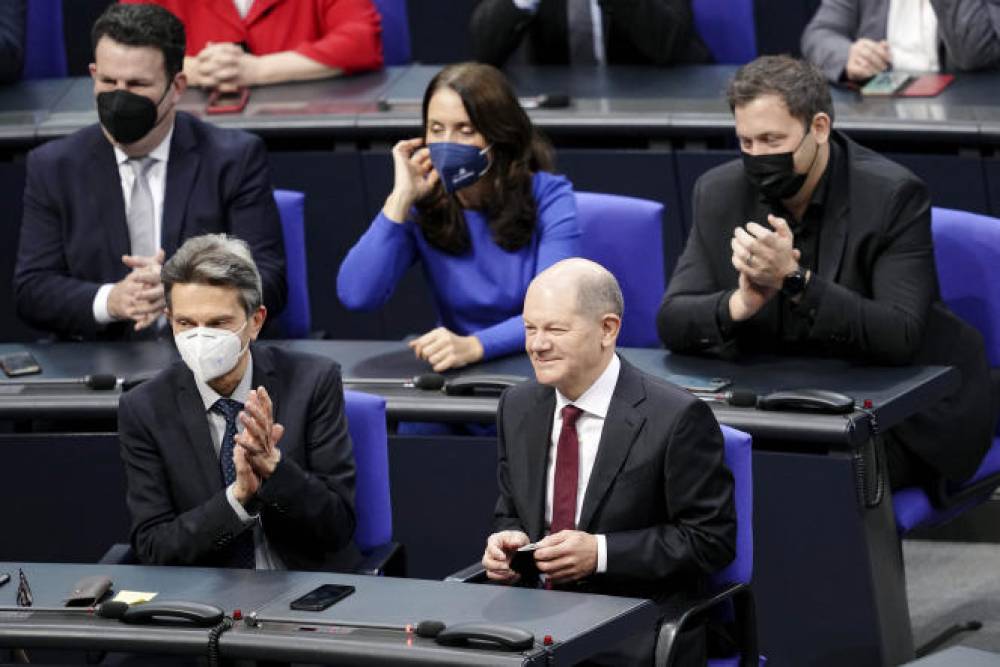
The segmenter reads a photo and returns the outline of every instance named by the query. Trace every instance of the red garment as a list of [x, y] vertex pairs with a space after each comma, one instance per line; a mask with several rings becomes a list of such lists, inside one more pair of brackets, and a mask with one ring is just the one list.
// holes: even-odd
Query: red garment
[[233, 0], [120, 0], [126, 4], [154, 3], [174, 13], [184, 24], [187, 35], [186, 55], [195, 56], [210, 42], [224, 42], [245, 43], [252, 54], [261, 55], [292, 50], [327, 66], [341, 69], [345, 74], [380, 68], [383, 64], [380, 17], [370, 0], [255, 0], [246, 18], [241, 18]]

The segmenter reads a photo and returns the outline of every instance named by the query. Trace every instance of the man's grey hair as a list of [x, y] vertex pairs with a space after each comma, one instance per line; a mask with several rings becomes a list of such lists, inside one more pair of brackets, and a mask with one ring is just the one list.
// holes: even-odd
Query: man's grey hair
[[254, 261], [249, 247], [245, 241], [225, 234], [207, 234], [188, 239], [162, 267], [161, 274], [167, 308], [171, 307], [171, 291], [174, 284], [197, 284], [235, 288], [238, 292], [241, 303], [249, 318], [262, 304], [262, 287], [260, 275]]
[[610, 313], [622, 317], [624, 309], [624, 301], [622, 292], [618, 282], [612, 273], [598, 264], [593, 263], [594, 270], [584, 272], [579, 276], [577, 284], [577, 306], [580, 313], [588, 317], [599, 318]]

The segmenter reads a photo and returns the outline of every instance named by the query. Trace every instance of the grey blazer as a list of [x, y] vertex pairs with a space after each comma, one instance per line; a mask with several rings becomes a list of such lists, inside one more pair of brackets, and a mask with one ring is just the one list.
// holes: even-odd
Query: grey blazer
[[[890, 0], [823, 0], [816, 13], [803, 32], [801, 46], [804, 57], [818, 67], [828, 79], [835, 82], [840, 80], [846, 64], [851, 44], [859, 38], [878, 40], [886, 39]], [[1000, 66], [1000, 0], [930, 0], [938, 19], [939, 36], [944, 46], [944, 69], [970, 70]]]

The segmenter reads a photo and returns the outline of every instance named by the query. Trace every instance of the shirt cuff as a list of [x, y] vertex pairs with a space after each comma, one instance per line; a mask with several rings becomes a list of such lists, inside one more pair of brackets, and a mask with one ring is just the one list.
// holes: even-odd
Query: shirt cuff
[[104, 325], [109, 324], [116, 320], [108, 313], [108, 302], [110, 293], [114, 286], [113, 282], [101, 285], [96, 294], [92, 306], [94, 318], [97, 324]]
[[512, 0], [513, 3], [518, 9], [529, 12], [534, 13], [536, 12], [540, 3], [540, 0]]
[[244, 507], [235, 497], [234, 486], [235, 488], [235, 482], [226, 487], [226, 496], [227, 500], [241, 522], [247, 524], [256, 520], [258, 515], [249, 515]]
[[595, 572], [597, 574], [604, 574], [607, 570], [607, 549], [606, 536], [601, 534], [595, 536], [597, 541], [597, 564]]

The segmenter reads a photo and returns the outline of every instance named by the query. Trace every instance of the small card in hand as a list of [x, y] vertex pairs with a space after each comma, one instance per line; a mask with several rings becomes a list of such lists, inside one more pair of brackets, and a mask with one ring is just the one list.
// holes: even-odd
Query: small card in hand
[[534, 551], [539, 547], [538, 543], [530, 543], [519, 548], [514, 554], [511, 559], [511, 569], [520, 574], [523, 579], [536, 578], [539, 574], [534, 558]]

